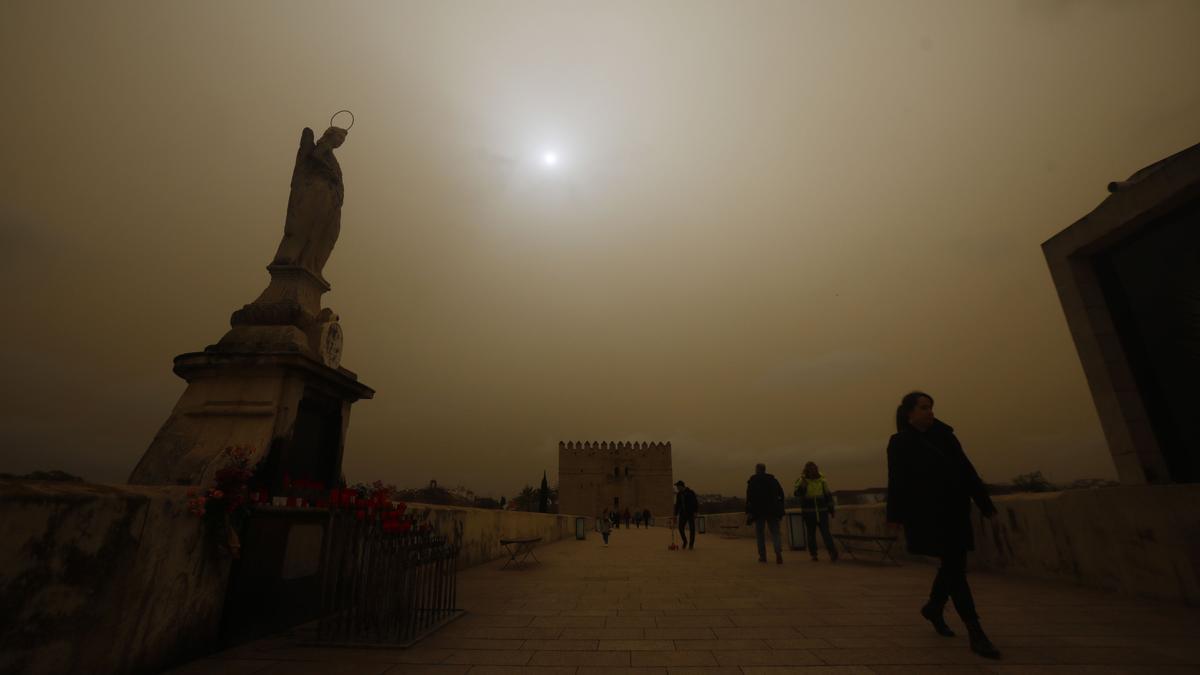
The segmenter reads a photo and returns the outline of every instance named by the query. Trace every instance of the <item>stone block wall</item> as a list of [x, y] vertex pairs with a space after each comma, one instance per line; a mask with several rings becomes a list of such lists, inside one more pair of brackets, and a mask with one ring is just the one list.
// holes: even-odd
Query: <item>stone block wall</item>
[[215, 642], [219, 629], [229, 563], [209, 551], [200, 519], [188, 513], [186, 488], [117, 486], [29, 481], [0, 481], [0, 636], [0, 674], [85, 673], [96, 674], [157, 672], [162, 666], [203, 654]]

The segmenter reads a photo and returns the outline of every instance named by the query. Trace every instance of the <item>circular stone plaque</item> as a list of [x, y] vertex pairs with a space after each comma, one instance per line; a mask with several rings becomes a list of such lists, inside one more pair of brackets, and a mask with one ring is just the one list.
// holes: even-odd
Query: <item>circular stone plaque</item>
[[320, 343], [320, 357], [325, 365], [333, 369], [339, 368], [343, 345], [343, 333], [339, 323], [335, 321], [326, 324], [322, 329]]

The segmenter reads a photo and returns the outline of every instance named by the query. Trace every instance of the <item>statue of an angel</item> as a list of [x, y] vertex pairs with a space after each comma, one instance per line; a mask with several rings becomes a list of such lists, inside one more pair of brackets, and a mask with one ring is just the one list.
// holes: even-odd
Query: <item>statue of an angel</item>
[[323, 280], [321, 273], [339, 235], [341, 209], [344, 198], [343, 174], [332, 150], [341, 146], [347, 135], [347, 129], [330, 126], [315, 144], [313, 130], [306, 127], [302, 133], [292, 178], [285, 223], [285, 231], [272, 264], [283, 266], [301, 266]]

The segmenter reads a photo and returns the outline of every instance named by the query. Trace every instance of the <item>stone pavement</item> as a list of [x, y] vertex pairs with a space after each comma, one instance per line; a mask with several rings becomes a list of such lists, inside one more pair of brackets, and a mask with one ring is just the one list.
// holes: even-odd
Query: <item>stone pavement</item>
[[970, 574], [984, 626], [1005, 657], [997, 663], [970, 654], [962, 625], [949, 607], [946, 618], [959, 637], [940, 638], [918, 614], [935, 569], [922, 563], [893, 567], [851, 562], [811, 562], [805, 552], [784, 551], [785, 565], [757, 563], [753, 540], [701, 535], [695, 551], [667, 551], [668, 530], [614, 530], [609, 548], [591, 531], [586, 541], [561, 541], [536, 550], [543, 564], [501, 571], [499, 560], [461, 572], [459, 600], [469, 613], [409, 650], [304, 648], [285, 636], [244, 645], [171, 671], [175, 675], [227, 673], [234, 675], [400, 675], [412, 673], [638, 673], [1155, 673], [1200, 673], [1200, 609], [1134, 599], [1105, 592], [983, 573]]

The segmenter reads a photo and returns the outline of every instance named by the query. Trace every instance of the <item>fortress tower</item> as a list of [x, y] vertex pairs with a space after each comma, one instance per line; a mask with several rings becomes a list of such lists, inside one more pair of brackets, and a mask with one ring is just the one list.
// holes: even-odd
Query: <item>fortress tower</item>
[[566, 514], [596, 516], [605, 508], [622, 510], [648, 509], [660, 524], [671, 515], [674, 499], [672, 468], [671, 443], [621, 442], [574, 442], [559, 442], [559, 512]]

